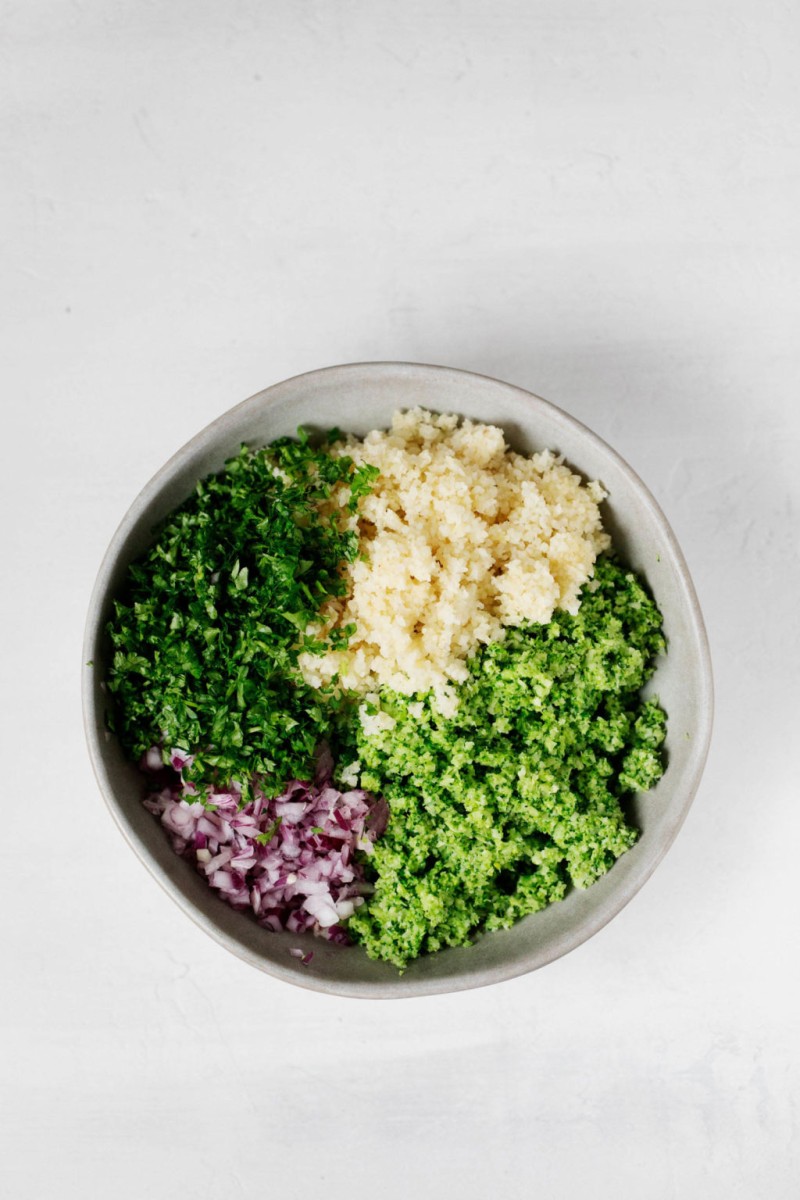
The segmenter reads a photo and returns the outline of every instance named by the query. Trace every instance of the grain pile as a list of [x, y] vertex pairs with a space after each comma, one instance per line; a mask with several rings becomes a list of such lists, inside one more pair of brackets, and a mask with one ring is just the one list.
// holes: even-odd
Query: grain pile
[[370, 494], [362, 499], [357, 519], [362, 556], [349, 566], [349, 596], [329, 603], [314, 633], [354, 623], [357, 629], [347, 648], [319, 656], [302, 654], [299, 665], [312, 687], [328, 683], [337, 672], [342, 685], [366, 694], [382, 685], [408, 695], [434, 690], [443, 708], [453, 705], [452, 685], [468, 677], [466, 661], [479, 645], [499, 640], [506, 626], [549, 621], [556, 608], [577, 612], [580, 588], [590, 578], [597, 554], [609, 545], [598, 507], [605, 493], [597, 482], [585, 483], [548, 449], [529, 458], [510, 451], [500, 428], [416, 409], [395, 414], [390, 431], [374, 431], [361, 440], [348, 436], [334, 451], [378, 468], [380, 473]]

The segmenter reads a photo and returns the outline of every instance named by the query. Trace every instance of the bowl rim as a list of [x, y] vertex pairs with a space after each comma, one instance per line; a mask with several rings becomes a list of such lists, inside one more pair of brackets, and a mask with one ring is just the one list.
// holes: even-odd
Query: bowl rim
[[[92, 768], [105, 804], [125, 840], [165, 892], [197, 926], [232, 953], [263, 972], [309, 990], [355, 998], [406, 998], [475, 989], [530, 973], [576, 949], [606, 926], [644, 886], [673, 844], [696, 795], [708, 756], [714, 721], [714, 690], [710, 647], [701, 609], [686, 560], [665, 514], [639, 475], [612, 446], [572, 414], [529, 390], [485, 374], [454, 367], [398, 360], [375, 360], [339, 364], [300, 373], [262, 389], [229, 408], [198, 431], [166, 460], [135, 497], [120, 521], [101, 560], [92, 591], [84, 629], [81, 690], [84, 732]], [[477, 379], [506, 390], [549, 410], [558, 422], [579, 432], [615, 463], [662, 532], [670, 552], [682, 602], [695, 639], [698, 656], [698, 727], [693, 737], [687, 783], [682, 801], [671, 806], [671, 820], [662, 833], [657, 849], [629, 879], [575, 929], [520, 959], [445, 978], [372, 982], [334, 980], [299, 971], [295, 961], [285, 966], [248, 948], [197, 909], [141, 841], [127, 820], [115, 793], [102, 755], [95, 675], [91, 661], [109, 585], [127, 535], [164, 486], [200, 446], [237, 419], [247, 408], [268, 408], [280, 401], [283, 392], [322, 378], [374, 375], [456, 376]]]

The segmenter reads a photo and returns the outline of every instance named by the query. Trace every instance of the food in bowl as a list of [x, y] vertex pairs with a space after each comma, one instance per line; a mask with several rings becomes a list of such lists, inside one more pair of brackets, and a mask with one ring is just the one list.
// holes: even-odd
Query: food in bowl
[[369, 955], [404, 969], [416, 958], [505, 926], [598, 879], [637, 838], [625, 811], [627, 796], [650, 789], [663, 772], [664, 712], [640, 692], [664, 646], [660, 613], [642, 581], [618, 562], [599, 513], [604, 491], [597, 481], [584, 482], [549, 450], [526, 456], [511, 453], [500, 428], [414, 408], [395, 415], [391, 428], [359, 439], [333, 433], [317, 446], [304, 435], [241, 451], [165, 521], [148, 550], [129, 569], [108, 628], [114, 651], [108, 679], [112, 724], [129, 756], [141, 762], [153, 785], [146, 800], [174, 841], [228, 903], [251, 911], [264, 927], [360, 943]]

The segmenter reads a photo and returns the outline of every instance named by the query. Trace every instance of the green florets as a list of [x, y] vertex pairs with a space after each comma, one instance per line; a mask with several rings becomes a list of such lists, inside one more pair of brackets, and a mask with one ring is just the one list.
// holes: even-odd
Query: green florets
[[620, 802], [628, 793], [650, 789], [661, 775], [665, 717], [656, 701], [641, 698], [640, 689], [653, 672], [655, 656], [664, 648], [660, 613], [637, 577], [608, 558], [600, 558], [576, 616], [558, 611], [549, 624], [509, 629], [504, 639], [476, 653], [468, 680], [459, 690], [458, 711], [451, 720], [440, 715], [431, 699], [383, 693], [380, 707], [396, 721], [393, 729], [357, 738], [363, 785], [387, 797], [391, 813], [388, 829], [377, 843], [371, 860], [376, 892], [351, 920], [348, 929], [373, 957], [387, 959], [401, 968], [420, 953], [469, 942], [478, 931], [504, 927], [564, 896], [569, 885], [588, 887], [634, 844], [638, 833], [628, 822]]

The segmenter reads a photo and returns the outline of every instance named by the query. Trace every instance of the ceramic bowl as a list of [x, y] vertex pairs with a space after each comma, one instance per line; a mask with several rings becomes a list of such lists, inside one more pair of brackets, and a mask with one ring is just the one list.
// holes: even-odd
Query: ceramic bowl
[[[257, 968], [302, 987], [358, 997], [399, 997], [439, 993], [482, 986], [532, 971], [567, 953], [601, 929], [643, 886], [675, 838], [696, 792], [706, 757], [712, 726], [712, 677], [707, 641], [695, 592], [681, 551], [661, 510], [634, 471], [593, 432], [551, 404], [513, 385], [454, 369], [402, 363], [369, 363], [332, 367], [287, 380], [248, 398], [195, 436], [165, 464], [135, 500], [109, 545], [94, 589], [86, 626], [84, 694], [85, 728], [94, 769], [106, 803], [130, 846], [183, 911], [222, 945]], [[146, 547], [154, 525], [189, 495], [198, 479], [221, 468], [242, 442], [258, 445], [295, 432], [299, 424], [321, 430], [336, 426], [359, 435], [388, 425], [395, 410], [418, 405], [501, 425], [514, 449], [526, 453], [548, 448], [558, 451], [584, 478], [601, 480], [609, 494], [603, 518], [623, 559], [646, 578], [664, 616], [668, 648], [650, 684], [668, 714], [667, 769], [654, 790], [632, 801], [632, 816], [642, 833], [636, 845], [587, 891], [572, 890], [564, 900], [522, 920], [511, 929], [482, 936], [470, 947], [449, 949], [416, 960], [402, 976], [390, 965], [369, 960], [360, 947], [337, 947], [305, 934], [315, 956], [307, 967], [287, 952], [300, 941], [296, 935], [270, 933], [220, 901], [190, 864], [174, 854], [161, 827], [142, 805], [142, 778], [106, 729], [103, 681], [107, 651], [104, 632], [114, 594], [130, 561]]]

